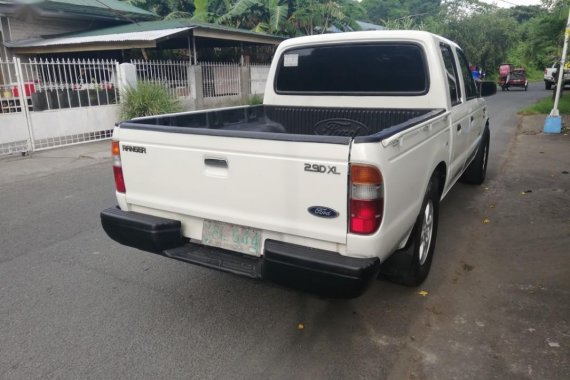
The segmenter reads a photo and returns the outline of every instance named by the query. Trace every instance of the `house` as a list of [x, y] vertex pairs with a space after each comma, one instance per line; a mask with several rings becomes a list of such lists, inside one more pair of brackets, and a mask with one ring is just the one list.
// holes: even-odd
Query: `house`
[[11, 60], [15, 53], [7, 45], [16, 41], [28, 41], [67, 33], [111, 27], [128, 23], [155, 20], [159, 18], [156, 14], [133, 6], [126, 2], [115, 0], [98, 0], [94, 1], [72, 0], [0, 0], [0, 60]]
[[159, 16], [121, 1], [115, 0], [22, 0], [14, 1], [0, 0], [0, 60], [10, 60], [14, 57], [44, 57], [103, 58], [127, 61], [133, 57], [130, 53], [134, 48], [141, 52], [142, 58], [148, 59], [149, 51], [180, 50], [187, 50], [186, 56], [192, 56], [196, 64], [199, 49], [232, 48], [243, 52], [244, 48], [257, 46], [275, 48], [284, 38], [219, 25], [196, 22], [189, 19], [159, 20]]

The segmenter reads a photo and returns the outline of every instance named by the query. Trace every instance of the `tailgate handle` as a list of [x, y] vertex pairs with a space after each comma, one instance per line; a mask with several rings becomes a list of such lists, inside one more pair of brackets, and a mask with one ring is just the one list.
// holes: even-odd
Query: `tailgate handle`
[[205, 165], [218, 168], [223, 168], [227, 169], [228, 167], [228, 163], [226, 159], [214, 158], [205, 158], [204, 162], [206, 164]]

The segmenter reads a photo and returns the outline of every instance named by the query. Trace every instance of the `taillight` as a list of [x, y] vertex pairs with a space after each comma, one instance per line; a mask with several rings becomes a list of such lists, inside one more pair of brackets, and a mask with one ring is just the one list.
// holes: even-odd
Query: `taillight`
[[350, 189], [350, 232], [358, 234], [371, 234], [377, 231], [382, 221], [384, 196], [383, 191], [383, 179], [379, 169], [373, 166], [354, 164], [351, 166]]
[[112, 148], [113, 168], [115, 183], [117, 192], [124, 193], [126, 192], [126, 189], [122, 170], [122, 166], [120, 154], [120, 148], [119, 141], [112, 141]]

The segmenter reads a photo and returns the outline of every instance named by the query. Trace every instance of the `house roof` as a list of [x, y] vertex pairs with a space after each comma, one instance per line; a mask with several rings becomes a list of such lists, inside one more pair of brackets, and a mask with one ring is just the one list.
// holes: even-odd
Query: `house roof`
[[15, 0], [0, 0], [0, 9], [8, 14], [22, 11], [22, 9], [32, 9], [45, 14], [59, 15], [63, 12], [77, 15], [110, 19], [139, 20], [155, 20], [160, 17], [153, 13], [134, 6], [127, 2], [116, 0]]
[[45, 39], [38, 39], [10, 42], [5, 42], [6, 47], [29, 48], [40, 48], [61, 47], [65, 46], [72, 49], [74, 45], [79, 45], [80, 50], [91, 50], [90, 45], [97, 46], [100, 44], [112, 44], [111, 49], [121, 49], [125, 48], [125, 43], [130, 46], [135, 47], [155, 47], [157, 42], [187, 31], [192, 28], [187, 27], [183, 28], [178, 28], [158, 30], [135, 32], [86, 36], [67, 36]]
[[141, 22], [75, 33], [71, 33], [43, 38], [5, 42], [5, 46], [23, 54], [32, 54], [83, 51], [112, 50], [136, 48], [150, 48], [157, 47], [157, 44], [166, 40], [170, 40], [167, 47], [174, 48], [187, 48], [189, 35], [185, 33], [189, 31], [201, 46], [239, 46], [240, 43], [276, 45], [285, 39], [285, 38], [214, 24], [195, 22], [189, 19], [168, 20]]
[[258, 37], [262, 36], [270, 39], [274, 41], [281, 41], [286, 38], [262, 33], [259, 33], [244, 29], [239, 29], [222, 25], [194, 21], [189, 18], [180, 18], [178, 19], [151, 21], [126, 24], [100, 29], [75, 33], [72, 34], [75, 36], [80, 36], [84, 37], [89, 36], [96, 36], [108, 34], [115, 34], [137, 32], [170, 29], [175, 28], [188, 27], [220, 32], [235, 33], [242, 35], [248, 35]]

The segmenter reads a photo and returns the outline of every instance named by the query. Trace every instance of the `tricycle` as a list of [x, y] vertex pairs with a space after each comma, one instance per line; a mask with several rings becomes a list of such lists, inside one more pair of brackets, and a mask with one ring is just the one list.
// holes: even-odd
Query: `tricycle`
[[499, 85], [503, 91], [508, 90], [512, 87], [524, 88], [526, 92], [528, 88], [528, 81], [526, 76], [526, 72], [524, 68], [516, 68], [511, 64], [502, 64], [499, 68]]

